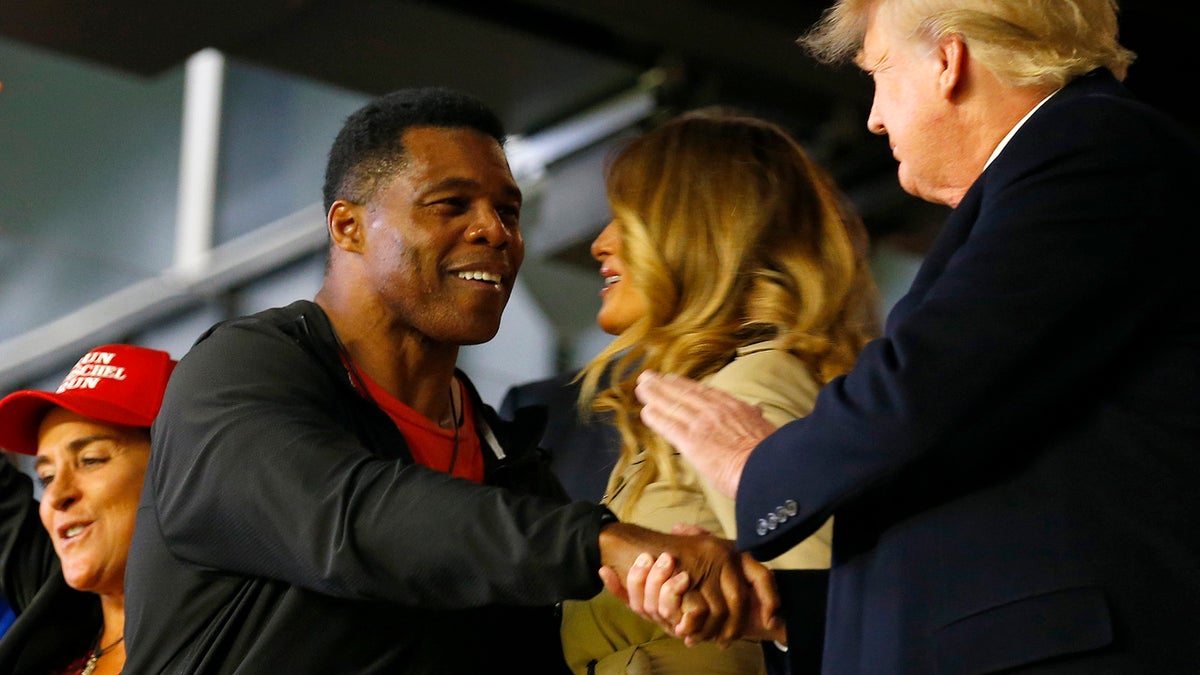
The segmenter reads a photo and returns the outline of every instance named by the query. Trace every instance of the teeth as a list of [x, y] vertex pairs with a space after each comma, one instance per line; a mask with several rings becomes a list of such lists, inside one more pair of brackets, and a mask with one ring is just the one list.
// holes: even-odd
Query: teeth
[[620, 281], [622, 277], [619, 275], [613, 275], [615, 276], [605, 277], [603, 281], [605, 286], [610, 286]]
[[466, 272], [459, 272], [457, 276], [463, 279], [477, 281], [481, 281], [495, 284], [499, 284], [501, 280], [500, 275], [490, 273], [481, 271], [470, 271]]
[[75, 525], [70, 528], [65, 532], [65, 536], [69, 538], [77, 535], [84, 530], [84, 525]]

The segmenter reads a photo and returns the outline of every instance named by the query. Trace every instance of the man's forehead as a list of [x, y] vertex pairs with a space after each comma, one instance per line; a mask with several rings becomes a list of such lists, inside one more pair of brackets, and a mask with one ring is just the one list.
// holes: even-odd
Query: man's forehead
[[405, 130], [401, 136], [406, 161], [454, 161], [464, 159], [464, 155], [475, 156], [473, 161], [482, 161], [484, 157], [502, 160], [507, 166], [507, 158], [499, 141], [487, 134], [469, 127], [414, 126]]
[[854, 61], [857, 66], [868, 71], [876, 70], [887, 58], [889, 51], [888, 46], [875, 17], [873, 15], [867, 24], [859, 50], [855, 57]]
[[519, 196], [520, 191], [515, 182], [502, 146], [494, 137], [469, 127], [430, 127], [410, 127], [404, 134], [405, 157], [403, 174], [409, 181], [428, 182], [423, 188], [427, 190], [437, 185], [463, 187], [471, 185], [482, 187], [486, 184], [494, 184], [493, 179], [500, 178], [505, 184], [505, 190]]
[[401, 138], [406, 147], [411, 141], [442, 139], [461, 138], [476, 138], [501, 148], [501, 142], [489, 134], [470, 126], [413, 125], [404, 129], [401, 134]]
[[887, 54], [886, 50], [880, 49], [873, 51], [869, 50], [865, 45], [855, 56], [854, 63], [861, 69], [865, 71], [872, 72], [877, 70], [887, 61]]

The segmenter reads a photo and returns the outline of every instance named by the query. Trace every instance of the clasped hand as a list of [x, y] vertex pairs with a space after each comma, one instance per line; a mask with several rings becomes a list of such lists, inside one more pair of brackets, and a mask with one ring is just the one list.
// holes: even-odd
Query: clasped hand
[[675, 529], [675, 536], [661, 535], [666, 543], [657, 548], [662, 551], [656, 558], [645, 548], [633, 559], [623, 579], [616, 565], [607, 564], [599, 571], [606, 589], [622, 600], [636, 613], [691, 645], [710, 639], [724, 646], [737, 639], [776, 640], [785, 641], [782, 624], [776, 615], [780, 603], [771, 572], [747, 553], [737, 552], [732, 541], [709, 535], [699, 528], [682, 526]]

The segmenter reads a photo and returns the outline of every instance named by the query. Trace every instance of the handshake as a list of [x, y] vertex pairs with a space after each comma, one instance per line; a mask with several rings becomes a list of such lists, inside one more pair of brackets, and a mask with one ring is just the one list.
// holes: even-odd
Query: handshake
[[[602, 556], [601, 577], [607, 590], [625, 602], [635, 613], [659, 625], [669, 633], [684, 639], [689, 646], [709, 639], [725, 646], [738, 639], [786, 641], [785, 625], [778, 615], [780, 602], [771, 571], [748, 554], [737, 552], [732, 541], [713, 536], [701, 528], [680, 525], [669, 535], [626, 523], [614, 523], [601, 530], [600, 540]], [[649, 551], [660, 551], [656, 559]]]

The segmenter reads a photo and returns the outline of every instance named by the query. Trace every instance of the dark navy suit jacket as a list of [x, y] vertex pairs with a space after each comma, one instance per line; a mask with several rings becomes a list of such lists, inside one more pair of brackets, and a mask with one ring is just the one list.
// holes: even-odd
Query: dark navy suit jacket
[[1036, 672], [1200, 673], [1200, 275], [1196, 272], [1200, 154], [1195, 138], [1134, 99], [1106, 70], [1069, 83], [1030, 117], [952, 211], [907, 294], [892, 310], [883, 337], [868, 345], [853, 371], [824, 388], [811, 415], [784, 426], [758, 446], [745, 467], [737, 497], [739, 545], [766, 560], [798, 542], [834, 513], [834, 548], [824, 649], [824, 672], [949, 674], [1044, 668]]
[[506, 391], [498, 412], [500, 416], [523, 428], [528, 427], [539, 434], [539, 447], [549, 453], [550, 466], [572, 499], [599, 503], [604, 496], [609, 476], [619, 455], [620, 439], [615, 426], [606, 415], [582, 420], [577, 408], [581, 385], [572, 381], [574, 372], [563, 372], [549, 378], [515, 385]]

